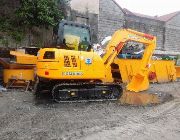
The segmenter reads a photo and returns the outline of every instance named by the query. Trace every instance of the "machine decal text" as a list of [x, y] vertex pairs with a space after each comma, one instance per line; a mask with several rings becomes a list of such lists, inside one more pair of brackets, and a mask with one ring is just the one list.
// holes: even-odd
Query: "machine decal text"
[[69, 75], [74, 76], [79, 76], [83, 75], [83, 72], [62, 72], [62, 75], [67, 75], [65, 76]]

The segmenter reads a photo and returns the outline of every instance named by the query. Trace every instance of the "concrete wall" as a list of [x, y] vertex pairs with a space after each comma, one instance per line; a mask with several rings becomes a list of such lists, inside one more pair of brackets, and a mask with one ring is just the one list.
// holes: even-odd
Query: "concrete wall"
[[91, 30], [92, 43], [97, 43], [98, 41], [98, 36], [97, 38], [98, 34], [98, 15], [94, 13], [90, 13], [89, 11], [83, 12], [82, 12], [75, 10], [71, 10], [71, 8], [68, 15], [68, 19], [67, 20], [73, 21], [78, 23], [85, 24], [90, 26]]
[[123, 28], [124, 20], [124, 14], [122, 10], [114, 1], [110, 0], [99, 0], [99, 11], [98, 28], [98, 40], [100, 41], [105, 37], [111, 35], [118, 29]]
[[51, 27], [48, 29], [35, 27], [33, 28], [32, 29], [31, 35], [30, 33], [29, 35], [26, 31], [26, 34], [21, 42], [17, 44], [14, 40], [7, 35], [3, 35], [3, 39], [4, 37], [7, 41], [8, 39], [8, 46], [4, 45], [5, 44], [0, 43], [0, 48], [7, 47], [12, 48], [27, 47], [32, 46], [36, 46], [41, 47], [50, 45], [52, 41], [53, 29]]
[[165, 50], [173, 51], [177, 51], [180, 52], [180, 13], [167, 22], [166, 23], [165, 38]]

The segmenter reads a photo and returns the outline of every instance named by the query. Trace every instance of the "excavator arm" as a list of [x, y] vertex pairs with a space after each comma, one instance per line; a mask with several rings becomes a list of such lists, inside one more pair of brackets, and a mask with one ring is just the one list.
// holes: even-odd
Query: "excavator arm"
[[146, 46], [144, 52], [141, 65], [139, 70], [133, 77], [131, 81], [127, 86], [127, 90], [132, 91], [138, 92], [141, 91], [148, 89], [149, 85], [149, 82], [147, 77], [147, 73], [150, 66], [150, 63], [151, 57], [156, 46], [156, 37], [155, 37], [151, 35], [139, 32], [129, 29], [123, 29], [115, 32], [111, 40], [108, 44], [105, 51], [106, 52], [104, 56], [103, 55], [103, 59], [106, 69], [108, 69], [113, 62], [115, 57], [117, 56], [124, 46], [128, 41], [132, 41], [144, 44]]

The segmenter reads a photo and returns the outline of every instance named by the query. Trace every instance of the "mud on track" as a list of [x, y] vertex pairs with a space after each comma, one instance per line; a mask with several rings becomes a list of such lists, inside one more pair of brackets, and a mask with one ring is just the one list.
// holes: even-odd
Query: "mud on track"
[[160, 105], [144, 107], [122, 106], [117, 101], [99, 102], [75, 103], [63, 103], [59, 104], [52, 102], [49, 95], [46, 95], [37, 99], [31, 92], [25, 93], [21, 91], [14, 90], [0, 94], [0, 140], [54, 140], [69, 139], [94, 140], [105, 140], [111, 139], [115, 140], [124, 139], [128, 140], [129, 139], [147, 140], [156, 139], [179, 140], [180, 136], [180, 82], [175, 82], [177, 83], [155, 84], [151, 85], [150, 91], [162, 92], [162, 94], [166, 92], [173, 94], [174, 98], [175, 99]]

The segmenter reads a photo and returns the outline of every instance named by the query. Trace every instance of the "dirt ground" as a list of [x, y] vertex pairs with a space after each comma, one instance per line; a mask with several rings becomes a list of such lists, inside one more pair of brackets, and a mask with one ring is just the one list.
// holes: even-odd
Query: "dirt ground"
[[48, 99], [48, 95], [43, 98], [42, 97], [38, 99], [30, 92], [25, 93], [21, 91], [13, 90], [0, 94], [0, 140], [72, 140], [110, 140], [108, 139], [115, 140], [123, 139], [130, 140], [134, 139], [143, 140], [150, 140], [154, 139], [163, 140], [180, 140], [180, 82], [174, 82], [176, 83], [156, 84], [151, 85], [150, 91], [171, 93], [174, 97], [174, 99], [159, 105], [143, 107], [127, 106], [120, 105], [117, 101], [99, 102], [73, 103], [65, 103], [57, 104]]

